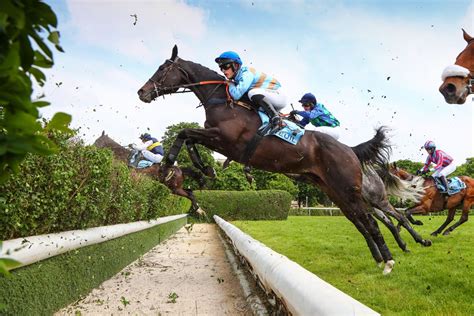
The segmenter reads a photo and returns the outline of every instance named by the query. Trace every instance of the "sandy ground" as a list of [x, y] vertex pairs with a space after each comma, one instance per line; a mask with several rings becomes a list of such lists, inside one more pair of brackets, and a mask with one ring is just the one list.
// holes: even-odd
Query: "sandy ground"
[[224, 247], [218, 235], [218, 229], [216, 225], [206, 224], [194, 224], [189, 233], [184, 227], [163, 243], [158, 245], [138, 260], [134, 262], [112, 278], [104, 282], [83, 299], [57, 312], [56, 315], [190, 315], [248, 315], [252, 313], [248, 307], [240, 284], [235, 276], [224, 252]]

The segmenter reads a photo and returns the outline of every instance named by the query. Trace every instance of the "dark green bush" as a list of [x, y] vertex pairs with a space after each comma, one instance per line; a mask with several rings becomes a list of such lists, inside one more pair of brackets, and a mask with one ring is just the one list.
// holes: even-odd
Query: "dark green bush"
[[130, 171], [124, 164], [115, 162], [110, 151], [76, 143], [70, 143], [60, 144], [61, 150], [58, 154], [47, 156], [29, 155], [21, 165], [19, 173], [14, 175], [0, 187], [0, 240], [41, 234], [142, 220], [147, 220], [167, 215], [185, 213], [191, 204], [186, 200], [171, 194], [165, 186], [147, 177], [137, 175], [131, 176]]
[[201, 207], [206, 211], [209, 218], [216, 214], [226, 220], [283, 220], [287, 219], [291, 201], [291, 196], [288, 192], [279, 190], [242, 191], [215, 191], [210, 190], [206, 191], [196, 191], [195, 194]]

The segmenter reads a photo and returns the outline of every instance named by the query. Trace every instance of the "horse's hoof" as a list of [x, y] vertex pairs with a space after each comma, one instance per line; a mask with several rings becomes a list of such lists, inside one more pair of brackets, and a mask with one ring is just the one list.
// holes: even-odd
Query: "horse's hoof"
[[395, 261], [393, 260], [388, 260], [385, 265], [385, 267], [383, 271], [383, 275], [387, 275], [390, 274], [395, 264]]
[[449, 235], [450, 233], [450, 231], [446, 231], [442, 234], [445, 236]]
[[432, 245], [432, 241], [430, 240], [423, 240], [422, 242], [423, 246], [428, 247]]
[[423, 225], [423, 222], [422, 222], [418, 220], [417, 220], [413, 223], [416, 225]]
[[429, 235], [434, 236], [436, 237], [438, 234], [437, 232], [433, 232]]
[[197, 214], [199, 215], [197, 216], [203, 217], [207, 216], [206, 212], [201, 208], [200, 207], [194, 212]]
[[406, 253], [410, 253], [411, 251], [408, 249], [407, 249], [402, 250]]
[[210, 177], [211, 178], [216, 178], [217, 175], [215, 169], [212, 167], [208, 166], [205, 170], [206, 172], [205, 171], [206, 176]]

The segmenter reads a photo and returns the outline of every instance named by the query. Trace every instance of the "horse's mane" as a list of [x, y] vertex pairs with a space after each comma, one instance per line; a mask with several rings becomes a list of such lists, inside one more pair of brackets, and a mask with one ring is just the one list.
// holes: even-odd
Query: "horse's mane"
[[206, 72], [210, 74], [208, 75], [213, 75], [208, 79], [213, 80], [225, 80], [225, 78], [224, 76], [209, 68], [201, 64], [187, 60], [181, 59], [180, 57], [180, 60], [184, 62], [186, 64], [191, 67], [195, 70], [199, 70], [201, 73], [205, 71]]

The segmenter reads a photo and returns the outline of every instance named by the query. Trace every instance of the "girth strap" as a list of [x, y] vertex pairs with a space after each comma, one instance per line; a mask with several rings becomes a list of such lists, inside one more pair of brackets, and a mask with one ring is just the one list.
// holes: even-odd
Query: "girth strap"
[[246, 166], [247, 166], [257, 147], [260, 142], [269, 129], [271, 129], [271, 127], [269, 123], [263, 130], [260, 130], [256, 132], [256, 133], [247, 145], [244, 152], [241, 157], [241, 162]]

